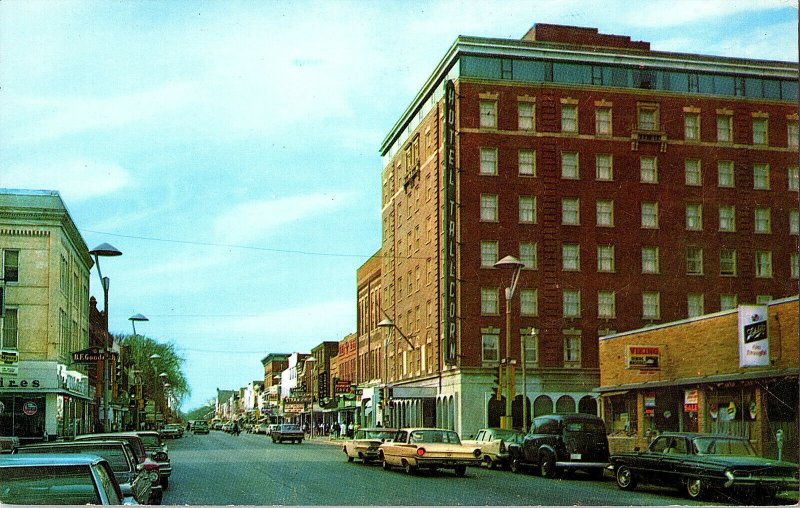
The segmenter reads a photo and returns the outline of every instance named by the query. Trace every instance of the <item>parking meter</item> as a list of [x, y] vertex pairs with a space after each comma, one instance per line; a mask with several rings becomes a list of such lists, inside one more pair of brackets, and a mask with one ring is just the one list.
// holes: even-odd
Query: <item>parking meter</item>
[[776, 433], [776, 442], [778, 449], [778, 461], [782, 461], [782, 450], [784, 442], [784, 433], [782, 429], [778, 429]]

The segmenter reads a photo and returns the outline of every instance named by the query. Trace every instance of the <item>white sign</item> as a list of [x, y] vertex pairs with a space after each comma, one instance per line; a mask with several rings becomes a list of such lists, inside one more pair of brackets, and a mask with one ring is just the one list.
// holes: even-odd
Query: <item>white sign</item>
[[768, 305], [743, 305], [738, 307], [738, 327], [739, 345], [740, 367], [766, 366], [770, 365], [768, 322]]

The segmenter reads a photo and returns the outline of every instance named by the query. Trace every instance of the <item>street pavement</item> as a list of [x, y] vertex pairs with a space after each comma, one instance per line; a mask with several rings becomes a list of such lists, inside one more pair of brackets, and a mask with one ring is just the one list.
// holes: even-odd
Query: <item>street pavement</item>
[[384, 505], [440, 506], [465, 505], [479, 506], [564, 505], [650, 505], [654, 506], [720, 504], [719, 499], [704, 503], [691, 502], [673, 490], [654, 487], [642, 487], [633, 491], [621, 491], [610, 476], [601, 481], [593, 481], [587, 475], [577, 474], [554, 480], [528, 474], [520, 474], [483, 468], [469, 468], [465, 477], [456, 477], [449, 469], [409, 476], [399, 470], [385, 471], [378, 465], [364, 465], [359, 462], [347, 463], [340, 442], [324, 437], [309, 438], [301, 444], [274, 444], [267, 436], [242, 433], [239, 437], [213, 430], [209, 435], [187, 435], [183, 438], [167, 441], [173, 468], [169, 489], [164, 494], [164, 504], [177, 505], [328, 505], [351, 506]]

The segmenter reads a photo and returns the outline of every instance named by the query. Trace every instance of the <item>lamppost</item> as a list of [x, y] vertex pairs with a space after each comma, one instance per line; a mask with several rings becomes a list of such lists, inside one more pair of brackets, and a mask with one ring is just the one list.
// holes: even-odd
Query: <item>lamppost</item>
[[102, 275], [99, 257], [113, 257], [122, 255], [122, 252], [107, 243], [102, 243], [89, 252], [94, 258], [103, 291], [104, 301], [104, 338], [103, 371], [103, 419], [105, 431], [111, 431], [110, 427], [109, 408], [109, 384], [110, 380], [109, 343], [109, 310], [108, 306], [110, 279]]
[[309, 357], [305, 359], [305, 366], [311, 365], [311, 392], [310, 415], [311, 421], [309, 426], [310, 428], [310, 437], [313, 438], [314, 436], [314, 429], [315, 425], [314, 414], [314, 377], [317, 359], [313, 356], [309, 356]]
[[[139, 377], [137, 376], [134, 381], [136, 393], [136, 403], [134, 417], [134, 426], [136, 430], [140, 430], [139, 418], [140, 418], [139, 414], [140, 410], [139, 406], [142, 394], [138, 383]], [[137, 335], [135, 326], [135, 322], [149, 321], [148, 318], [141, 314], [137, 313], [128, 318], [132, 325], [133, 329], [133, 333], [134, 339]]]
[[[513, 427], [512, 404], [512, 399], [515, 395], [512, 391], [513, 380], [515, 377], [515, 368], [511, 360], [511, 301], [515, 292], [521, 271], [525, 265], [518, 259], [509, 255], [496, 262], [493, 267], [513, 270], [511, 282], [510, 286], [505, 288], [506, 308], [506, 333], [505, 358], [506, 372], [504, 388], [506, 398], [505, 407], [505, 416], [501, 418], [501, 427], [505, 429], [509, 429]], [[523, 372], [525, 372], [525, 365], [522, 364]], [[523, 408], [527, 402], [523, 399]], [[522, 392], [526, 392], [525, 388]]]
[[[376, 325], [380, 328], [387, 328], [391, 333], [391, 330], [396, 330], [399, 335], [404, 339], [413, 352], [414, 348], [414, 345], [410, 340], [394, 322], [387, 316]], [[389, 337], [388, 333], [384, 343], [385, 352], [384, 357], [385, 384], [384, 399], [384, 408], [388, 408], [390, 403], [389, 398], [388, 371], [388, 351]], [[392, 426], [399, 425], [399, 423], [392, 421]], [[384, 416], [384, 425], [389, 426], [388, 422], [386, 422]], [[393, 418], [393, 416], [390, 411], [390, 418]]]
[[[150, 362], [150, 366], [152, 370], [153, 375], [151, 378], [152, 393], [150, 395], [153, 401], [153, 406], [154, 410], [153, 417], [154, 426], [156, 421], [156, 385], [158, 380], [155, 375], [156, 371], [157, 371], [155, 362], [162, 357], [157, 353], [153, 353], [148, 357]], [[145, 413], [147, 416], [147, 405], [145, 402]]]

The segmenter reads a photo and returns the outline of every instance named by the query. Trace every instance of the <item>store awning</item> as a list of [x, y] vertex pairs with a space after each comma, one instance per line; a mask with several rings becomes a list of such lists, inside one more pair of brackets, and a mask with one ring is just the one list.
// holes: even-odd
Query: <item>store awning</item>
[[633, 390], [663, 387], [670, 386], [692, 386], [702, 384], [707, 384], [722, 383], [732, 381], [742, 381], [758, 379], [764, 379], [788, 377], [797, 377], [800, 373], [800, 368], [788, 368], [786, 369], [748, 370], [725, 374], [666, 380], [652, 381], [619, 385], [613, 385], [597, 387], [593, 391], [598, 392], [605, 397], [610, 393]]
[[607, 392], [601, 393], [600, 395], [604, 397], [610, 397], [622, 395], [626, 394], [630, 391], [626, 390], [621, 390], [623, 391]]

